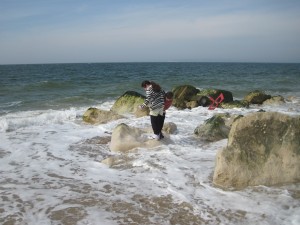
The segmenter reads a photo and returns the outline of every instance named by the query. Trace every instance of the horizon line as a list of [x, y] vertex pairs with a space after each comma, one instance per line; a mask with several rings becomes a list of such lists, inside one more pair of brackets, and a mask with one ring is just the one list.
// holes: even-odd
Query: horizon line
[[123, 64], [136, 63], [231, 63], [236, 64], [240, 63], [249, 64], [299, 64], [300, 62], [267, 62], [243, 61], [245, 62], [241, 61], [128, 61], [112, 62], [106, 61], [108, 62], [62, 62], [34, 63], [9, 63], [1, 64], [0, 62], [0, 66], [13, 65], [44, 65], [63, 64], [120, 64], [125, 63]]

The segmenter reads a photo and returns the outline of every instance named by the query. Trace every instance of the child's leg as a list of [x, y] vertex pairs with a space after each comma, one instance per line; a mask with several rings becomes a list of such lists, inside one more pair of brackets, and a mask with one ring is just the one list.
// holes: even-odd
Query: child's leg
[[163, 116], [159, 115], [160, 119], [160, 133], [163, 133], [161, 132], [164, 124], [165, 118], [165, 114], [164, 112]]
[[155, 135], [159, 135], [161, 131], [161, 119], [160, 117], [162, 116], [154, 116], [152, 115], [150, 116], [152, 128]]

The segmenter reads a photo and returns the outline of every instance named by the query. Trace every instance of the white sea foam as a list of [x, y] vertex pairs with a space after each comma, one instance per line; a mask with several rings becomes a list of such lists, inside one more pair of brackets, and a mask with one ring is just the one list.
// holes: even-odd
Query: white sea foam
[[[202, 123], [216, 113], [227, 112], [238, 114], [246, 114], [261, 109], [279, 111], [293, 115], [299, 115], [299, 107], [291, 107], [287, 104], [274, 109], [267, 106], [228, 110], [216, 109], [211, 111], [201, 107], [190, 110], [178, 110], [172, 106], [167, 113], [166, 122], [174, 122], [178, 127], [177, 133], [171, 135], [172, 144], [151, 149], [140, 149], [127, 155], [119, 165], [111, 168], [100, 162], [106, 157], [113, 154], [121, 159], [124, 155], [110, 152], [107, 145], [98, 143], [96, 138], [107, 136], [120, 121], [136, 127], [150, 127], [149, 117], [135, 118], [131, 115], [124, 119], [101, 125], [89, 125], [84, 123], [81, 118], [86, 108], [72, 108], [68, 110], [29, 111], [10, 114], [0, 117], [0, 160], [1, 186], [0, 191], [2, 199], [0, 204], [1, 212], [0, 222], [15, 218], [22, 224], [66, 224], [64, 218], [79, 224], [103, 224], [108, 225], [128, 223], [140, 214], [147, 218], [148, 224], [170, 224], [170, 220], [182, 211], [190, 213], [189, 217], [196, 215], [208, 224], [300, 224], [300, 201], [292, 196], [293, 189], [299, 191], [299, 186], [270, 187], [258, 186], [239, 191], [227, 191], [214, 187], [211, 182], [216, 152], [227, 144], [226, 139], [213, 143], [204, 143], [194, 137], [193, 132], [196, 126]], [[110, 109], [112, 101], [95, 107], [105, 109]], [[163, 210], [168, 210], [165, 214]]]
[[16, 101], [12, 102], [2, 103], [0, 106], [0, 110], [1, 108], [12, 107], [18, 105], [22, 103], [22, 101]]

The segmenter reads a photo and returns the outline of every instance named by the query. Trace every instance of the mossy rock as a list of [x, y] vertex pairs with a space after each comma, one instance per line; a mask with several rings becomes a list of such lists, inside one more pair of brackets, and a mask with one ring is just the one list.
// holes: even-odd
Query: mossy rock
[[189, 85], [181, 85], [183, 86], [178, 86], [172, 89], [173, 94], [174, 92], [173, 103], [172, 105], [180, 109], [182, 109], [187, 108], [187, 107], [186, 103], [192, 100], [193, 100], [199, 91], [198, 89], [193, 86]]
[[144, 102], [145, 98], [145, 96], [137, 92], [133, 91], [128, 91], [118, 98], [112, 107], [111, 110], [112, 111], [119, 114], [132, 113], [139, 117], [141, 116], [148, 115], [149, 113], [149, 109], [144, 110], [142, 111], [138, 109], [138, 106], [142, 104]]
[[183, 85], [181, 86], [180, 86], [173, 88], [172, 92], [173, 92], [175, 100], [176, 99], [183, 99], [189, 101], [191, 100], [193, 96], [197, 95], [197, 94], [199, 91], [200, 90], [191, 85]]
[[201, 90], [201, 91], [193, 86], [189, 85], [183, 85], [181, 86], [176, 87], [172, 90], [174, 94], [174, 96], [173, 105], [178, 108], [181, 109], [190, 108], [194, 108], [199, 106], [203, 106], [206, 107], [210, 105], [212, 101], [208, 98], [211, 97], [214, 99], [217, 99], [221, 93], [223, 94], [224, 98], [223, 102], [225, 103], [229, 103], [233, 101], [233, 97], [232, 92], [224, 90], [218, 89], [207, 89]]
[[197, 97], [199, 99], [201, 99], [202, 96], [209, 96], [213, 98], [214, 99], [215, 99], [222, 93], [224, 97], [224, 98], [223, 102], [226, 103], [232, 102], [233, 101], [233, 97], [232, 92], [226, 90], [216, 89], [205, 89], [198, 92]]
[[204, 122], [204, 124], [199, 126], [194, 130], [194, 134], [201, 138], [203, 140], [212, 142], [227, 138], [229, 133], [230, 128], [229, 127], [225, 125], [225, 120], [223, 117], [225, 116], [226, 118], [226, 115], [215, 115]]
[[268, 99], [272, 98], [271, 97], [271, 95], [268, 95], [263, 92], [264, 91], [255, 90], [255, 91], [248, 93], [249, 94], [244, 97], [244, 100], [250, 103], [251, 104], [261, 104]]
[[91, 107], [84, 113], [83, 117], [83, 121], [93, 124], [100, 124], [107, 123], [107, 122], [123, 118], [123, 116], [117, 114], [111, 111], [107, 111]]
[[225, 109], [240, 108], [249, 108], [249, 102], [243, 100], [241, 101], [236, 100], [228, 103], [224, 102], [223, 101], [220, 105], [220, 107]]

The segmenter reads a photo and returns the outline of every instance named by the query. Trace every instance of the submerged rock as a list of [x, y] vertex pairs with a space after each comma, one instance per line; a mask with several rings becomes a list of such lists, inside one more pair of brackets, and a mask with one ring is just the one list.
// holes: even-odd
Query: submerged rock
[[194, 131], [194, 134], [204, 141], [211, 141], [209, 142], [217, 141], [223, 139], [228, 138], [229, 132], [232, 125], [234, 121], [243, 116], [239, 115], [231, 115], [227, 113], [221, 113], [215, 115], [207, 120], [202, 124], [196, 127]]
[[123, 118], [123, 116], [117, 114], [111, 111], [107, 111], [95, 108], [90, 108], [84, 113], [83, 118], [83, 120], [88, 123], [95, 124], [100, 124], [107, 123], [107, 122]]
[[151, 138], [147, 135], [147, 132], [141, 129], [134, 127], [129, 126], [123, 123], [122, 123], [117, 126], [113, 129], [112, 136], [110, 146], [110, 150], [116, 152], [122, 152], [124, 153], [132, 150], [139, 147], [146, 148], [153, 148], [164, 144], [168, 144], [172, 143], [168, 135], [164, 135], [165, 137], [159, 141]]
[[286, 183], [299, 182], [300, 178], [300, 117], [292, 117], [287, 115], [274, 112], [257, 112], [241, 118], [234, 122], [230, 131], [228, 141], [227, 147], [217, 152], [216, 163], [213, 179], [213, 183], [218, 186], [225, 188], [233, 187], [238, 189], [246, 187], [249, 185], [273, 185]]
[[171, 122], [166, 122], [165, 124], [164, 122], [163, 130], [162, 128], [163, 133], [174, 134], [177, 130], [177, 125], [175, 123]]
[[225, 125], [225, 120], [220, 115], [216, 115], [211, 118], [205, 121], [204, 124], [200, 125], [194, 130], [194, 134], [201, 138], [203, 140], [212, 142], [227, 138], [229, 133], [229, 127]]

